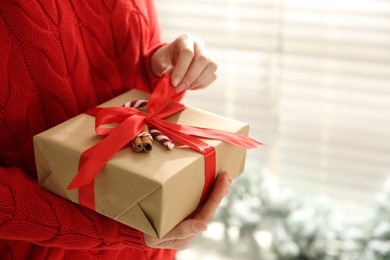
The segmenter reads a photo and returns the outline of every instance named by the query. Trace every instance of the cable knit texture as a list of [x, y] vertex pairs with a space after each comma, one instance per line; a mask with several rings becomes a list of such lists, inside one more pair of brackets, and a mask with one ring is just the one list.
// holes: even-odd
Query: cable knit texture
[[129, 89], [136, 88], [149, 91], [158, 78], [150, 71], [150, 56], [155, 49], [160, 46], [160, 35], [153, 4], [150, 0], [0, 0], [0, 174], [0, 259], [173, 259], [175, 252], [171, 250], [159, 250], [147, 248], [144, 243], [142, 233], [43, 190], [37, 185], [32, 140], [34, 135], [70, 118]]

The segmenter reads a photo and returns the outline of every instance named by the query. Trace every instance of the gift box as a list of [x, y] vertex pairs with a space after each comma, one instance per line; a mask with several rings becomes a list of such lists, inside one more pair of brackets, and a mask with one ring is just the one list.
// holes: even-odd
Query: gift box
[[[162, 237], [174, 227], [193, 212], [198, 207], [205, 183], [205, 162], [204, 155], [184, 145], [177, 144], [173, 150], [169, 151], [154, 139], [152, 152], [146, 153], [135, 153], [130, 144], [117, 151], [95, 177], [93, 185], [94, 210], [102, 214], [150, 235], [157, 237]], [[87, 114], [81, 114], [35, 136], [34, 141], [35, 156], [39, 182], [41, 186], [49, 191], [74, 202], [79, 204], [79, 189], [66, 189], [78, 172], [79, 163], [82, 153], [99, 142], [104, 138], [95, 133], [95, 117]], [[165, 121], [186, 125], [216, 129], [247, 135], [249, 128], [247, 124], [216, 115], [196, 108], [187, 106], [184, 110], [164, 118]], [[199, 138], [209, 145], [215, 148], [216, 160], [215, 165], [217, 173], [223, 170], [229, 171], [235, 179], [243, 170], [246, 153], [246, 149], [223, 141], [206, 138]], [[119, 107], [130, 100], [148, 99], [150, 94], [136, 90], [131, 90], [99, 106], [102, 107]]]

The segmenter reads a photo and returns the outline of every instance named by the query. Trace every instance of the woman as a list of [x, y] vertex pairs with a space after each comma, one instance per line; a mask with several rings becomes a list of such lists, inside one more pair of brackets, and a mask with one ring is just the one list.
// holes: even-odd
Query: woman
[[169, 73], [179, 96], [184, 94], [184, 90], [205, 88], [216, 79], [216, 65], [210, 58], [202, 43], [185, 34], [169, 44], [161, 43], [155, 10], [151, 0], [136, 1], [124, 0], [30, 0], [1, 0], [0, 5], [0, 197], [0, 259], [173, 259], [176, 251], [187, 247], [196, 234], [206, 229], [220, 202], [227, 193], [231, 179], [228, 173], [221, 173], [207, 202], [195, 217], [182, 222], [161, 239], [156, 239], [54, 195], [41, 189], [37, 184], [32, 141], [34, 135], [85, 111], [132, 88], [150, 92], [162, 73]]

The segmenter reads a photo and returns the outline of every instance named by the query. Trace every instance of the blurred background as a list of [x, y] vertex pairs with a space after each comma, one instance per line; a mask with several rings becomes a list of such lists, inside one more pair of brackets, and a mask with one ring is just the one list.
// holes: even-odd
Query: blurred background
[[390, 175], [390, 1], [386, 0], [155, 0], [165, 42], [171, 41], [186, 32], [204, 40], [208, 49], [215, 57], [219, 65], [218, 80], [209, 88], [187, 94], [185, 103], [250, 124], [250, 136], [267, 144], [259, 149], [248, 151], [245, 172], [232, 184], [231, 193], [224, 201], [208, 230], [196, 239], [188, 249], [179, 253], [177, 260], [285, 259], [390, 259], [390, 183], [385, 182]]

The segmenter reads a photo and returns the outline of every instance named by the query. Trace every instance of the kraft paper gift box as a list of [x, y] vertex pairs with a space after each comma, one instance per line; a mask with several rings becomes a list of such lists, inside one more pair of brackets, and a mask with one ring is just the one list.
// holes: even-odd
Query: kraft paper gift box
[[[202, 192], [205, 180], [204, 173], [205, 162], [203, 155], [185, 146], [176, 145], [174, 149], [169, 151], [154, 139], [152, 152], [146, 153], [135, 153], [129, 144], [119, 151], [109, 160], [95, 178], [94, 184], [95, 210], [100, 213], [152, 236], [162, 237], [197, 208]], [[68, 190], [66, 189], [78, 171], [78, 165], [81, 153], [103, 139], [95, 133], [95, 117], [87, 114], [81, 114], [46, 131], [34, 136], [34, 145], [39, 184], [45, 189], [78, 204], [78, 189]], [[163, 120], [188, 125], [224, 130], [247, 135], [249, 128], [247, 124], [229, 119], [192, 107], [187, 108]], [[235, 178], [243, 171], [246, 153], [246, 149], [235, 145], [216, 140], [206, 139], [200, 139], [215, 147], [216, 155], [216, 173], [226, 169]], [[120, 106], [130, 100], [143, 99], [148, 99], [149, 94], [136, 90], [131, 90], [101, 105], [101, 107]]]

